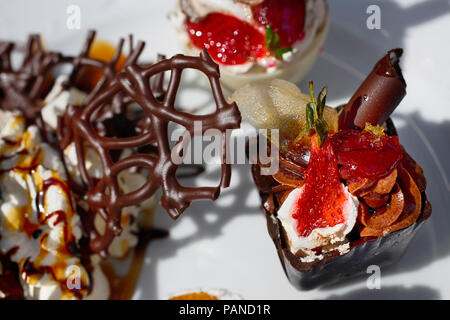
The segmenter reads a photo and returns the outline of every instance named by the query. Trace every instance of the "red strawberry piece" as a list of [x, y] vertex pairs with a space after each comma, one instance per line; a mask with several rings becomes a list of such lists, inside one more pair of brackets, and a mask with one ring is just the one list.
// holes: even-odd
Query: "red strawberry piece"
[[226, 65], [237, 65], [252, 61], [265, 56], [267, 52], [265, 41], [265, 35], [252, 25], [233, 16], [220, 13], [211, 13], [200, 20], [186, 23], [186, 29], [194, 46], [200, 49], [206, 48], [214, 60], [219, 63]]

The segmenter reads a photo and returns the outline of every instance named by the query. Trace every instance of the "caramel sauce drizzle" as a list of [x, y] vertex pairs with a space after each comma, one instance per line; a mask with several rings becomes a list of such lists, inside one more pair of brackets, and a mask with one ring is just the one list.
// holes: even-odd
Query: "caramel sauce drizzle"
[[101, 263], [101, 267], [108, 280], [110, 287], [110, 293], [109, 300], [128, 300], [132, 298], [135, 290], [136, 286], [145, 257], [146, 250], [147, 246], [144, 246], [135, 248], [130, 254], [133, 255], [131, 264], [126, 274], [124, 275], [119, 275], [116, 271], [112, 262], [110, 261], [105, 261]]
[[[146, 255], [146, 250], [151, 240], [161, 238], [168, 236], [168, 231], [151, 228], [145, 231], [141, 231], [138, 236], [139, 240], [138, 245], [130, 252], [128, 253], [132, 255], [130, 266], [124, 275], [119, 275], [114, 267], [113, 262], [106, 260], [101, 263], [101, 267], [103, 271], [108, 279], [110, 287], [110, 293], [109, 300], [127, 300], [132, 299]], [[144, 222], [145, 225], [149, 225], [148, 222]]]

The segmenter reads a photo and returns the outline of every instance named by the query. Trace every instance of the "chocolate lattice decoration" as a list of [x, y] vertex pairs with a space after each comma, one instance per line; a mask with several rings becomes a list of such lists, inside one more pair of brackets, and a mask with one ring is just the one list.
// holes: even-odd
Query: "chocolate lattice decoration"
[[[113, 58], [109, 61], [103, 61], [90, 57], [89, 54], [96, 35], [94, 30], [89, 31], [84, 45], [79, 55], [71, 60], [72, 61], [74, 68], [69, 78], [69, 85], [77, 85], [77, 78], [84, 67], [91, 67], [99, 70], [102, 72], [102, 76], [94, 88], [89, 93], [84, 102], [84, 104], [88, 104], [98, 93], [100, 91], [113, 80], [116, 74], [117, 65], [123, 51], [123, 47], [125, 40], [121, 38], [116, 48]], [[132, 36], [130, 36], [130, 53], [132, 52], [133, 42]], [[129, 57], [127, 62], [128, 64], [130, 60]]]
[[[112, 80], [116, 72], [116, 66], [123, 50], [124, 39], [121, 38], [111, 61], [103, 61], [90, 57], [89, 53], [95, 38], [96, 32], [90, 30], [80, 54], [76, 57], [65, 56], [58, 52], [48, 52], [42, 46], [41, 37], [36, 34], [30, 35], [24, 49], [24, 56], [20, 67], [16, 69], [12, 68], [11, 55], [18, 46], [14, 42], [0, 41], [0, 88], [1, 108], [8, 110], [20, 110], [25, 117], [28, 123], [37, 124], [44, 139], [48, 142], [53, 142], [53, 138], [41, 117], [41, 111], [44, 105], [42, 100], [54, 83], [54, 69], [58, 66], [64, 64], [72, 64], [73, 68], [68, 81], [65, 85], [69, 87], [77, 85], [77, 78], [86, 66], [98, 69], [102, 72], [102, 76], [96, 86], [90, 90], [86, 99], [86, 103], [96, 95], [108, 82]], [[130, 35], [130, 53], [132, 49], [132, 39]]]
[[[221, 189], [229, 186], [231, 175], [231, 166], [226, 163], [227, 146], [226, 141], [226, 129], [234, 129], [239, 127], [241, 117], [236, 105], [227, 103], [222, 93], [219, 81], [220, 75], [218, 65], [214, 63], [206, 51], [201, 52], [200, 57], [177, 55], [170, 59], [160, 59], [157, 63], [144, 66], [138, 65], [137, 61], [145, 46], [145, 42], [139, 42], [128, 58], [122, 70], [109, 81], [82, 107], [69, 106], [60, 125], [61, 148], [65, 149], [71, 142], [75, 144], [81, 178], [87, 190], [86, 199], [90, 207], [88, 229], [91, 251], [107, 256], [107, 248], [115, 236], [121, 234], [121, 210], [125, 207], [135, 205], [151, 197], [161, 185], [162, 189], [161, 204], [174, 220], [196, 199], [217, 199]], [[197, 120], [202, 126], [202, 134], [209, 129], [217, 129], [221, 131], [222, 167], [220, 183], [215, 187], [186, 187], [181, 185], [176, 178], [176, 172], [179, 166], [172, 161], [171, 156], [173, 148], [182, 157], [181, 140], [171, 148], [168, 136], [169, 121], [181, 125], [192, 137], [194, 133], [194, 124]], [[207, 115], [195, 115], [175, 109], [174, 104], [184, 69], [196, 69], [207, 75], [217, 108], [214, 113]], [[102, 135], [95, 123], [102, 110], [118, 99], [123, 102], [136, 102], [142, 109], [144, 114], [139, 123], [139, 134], [133, 137], [119, 138]], [[123, 193], [118, 183], [118, 176], [121, 171], [139, 167], [148, 169], [148, 180], [139, 189], [127, 194]], [[100, 180], [90, 176], [86, 167], [85, 147], [93, 148], [101, 159], [103, 176]], [[133, 155], [114, 161], [110, 151], [128, 149], [134, 150]], [[102, 235], [94, 226], [94, 219], [97, 214], [105, 221], [105, 230]], [[139, 148], [155, 144], [158, 153], [138, 153]], [[171, 73], [167, 89], [162, 88], [162, 80], [165, 72]]]

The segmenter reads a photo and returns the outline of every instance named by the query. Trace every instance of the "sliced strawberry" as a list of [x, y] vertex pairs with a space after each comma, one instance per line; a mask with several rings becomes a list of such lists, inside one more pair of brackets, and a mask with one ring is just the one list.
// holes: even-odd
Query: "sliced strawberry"
[[258, 23], [264, 26], [269, 25], [280, 36], [280, 43], [282, 47], [291, 47], [296, 42], [303, 39], [305, 35], [304, 29], [305, 21], [305, 10], [306, 12], [305, 0], [266, 0], [253, 8], [253, 16]]
[[346, 198], [343, 186], [340, 182], [336, 156], [333, 151], [330, 141], [326, 140], [321, 149], [318, 145], [317, 138], [314, 137], [312, 142], [310, 160], [305, 175], [305, 179], [304, 188], [292, 210], [292, 216], [297, 222], [297, 231], [300, 236], [306, 237], [316, 228], [332, 227], [345, 221], [342, 210], [342, 206]]
[[200, 49], [206, 48], [214, 60], [219, 63], [226, 65], [239, 65], [265, 56], [267, 52], [265, 41], [265, 35], [248, 23], [233, 16], [220, 13], [211, 13], [200, 20], [186, 23], [186, 29], [194, 46]]

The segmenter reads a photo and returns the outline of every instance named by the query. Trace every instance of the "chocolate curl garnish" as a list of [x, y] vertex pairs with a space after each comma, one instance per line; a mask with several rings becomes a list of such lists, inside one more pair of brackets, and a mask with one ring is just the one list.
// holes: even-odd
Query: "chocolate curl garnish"
[[399, 59], [403, 53], [403, 49], [393, 49], [388, 52], [375, 66], [372, 71], [364, 81], [345, 107], [340, 115], [339, 124], [339, 129], [364, 128], [367, 122], [373, 125], [382, 125], [389, 117], [394, 110], [399, 104], [406, 94], [406, 83], [403, 77], [399, 64]]
[[[217, 199], [221, 189], [228, 186], [231, 178], [231, 166], [226, 163], [227, 146], [226, 141], [226, 130], [238, 128], [241, 120], [240, 114], [235, 103], [228, 104], [223, 95], [219, 81], [220, 74], [218, 65], [213, 62], [206, 50], [201, 52], [200, 57], [192, 57], [177, 55], [170, 59], [159, 58], [159, 62], [145, 66], [140, 66], [137, 61], [146, 44], [140, 41], [129, 57], [122, 71], [97, 92], [96, 96], [81, 108], [72, 106], [67, 109], [63, 120], [59, 123], [65, 128], [59, 128], [62, 149], [66, 148], [70, 143], [74, 143], [78, 158], [78, 166], [81, 178], [87, 189], [86, 199], [90, 207], [88, 215], [89, 223], [84, 223], [90, 238], [91, 251], [107, 257], [107, 249], [113, 238], [121, 233], [121, 212], [124, 207], [135, 205], [151, 197], [161, 185], [162, 191], [161, 204], [174, 220], [196, 199]], [[171, 148], [168, 133], [169, 122], [173, 122], [182, 126], [192, 137], [194, 133], [194, 122], [201, 123], [203, 135], [208, 129], [216, 129], [222, 131], [222, 168], [220, 184], [215, 187], [185, 187], [179, 184], [176, 175], [179, 166], [171, 161], [172, 148], [181, 156], [183, 140]], [[144, 114], [139, 124], [139, 135], [132, 137], [122, 138], [102, 136], [97, 129], [95, 116], [102, 108], [107, 107], [118, 96], [126, 97], [140, 106]], [[197, 69], [208, 77], [216, 105], [216, 111], [208, 115], [193, 115], [176, 109], [174, 104], [184, 69]], [[118, 177], [121, 171], [137, 167], [148, 169], [148, 179], [139, 189], [126, 194], [119, 188]], [[93, 148], [101, 159], [103, 176], [100, 180], [90, 176], [86, 167], [85, 148]], [[128, 149], [133, 150], [133, 154], [114, 162], [110, 151]], [[94, 219], [97, 214], [105, 221], [105, 230], [102, 235], [94, 226]], [[139, 148], [150, 145], [156, 146], [157, 154], [139, 153]], [[166, 72], [170, 72], [170, 79], [166, 90], [162, 87], [162, 75]]]

